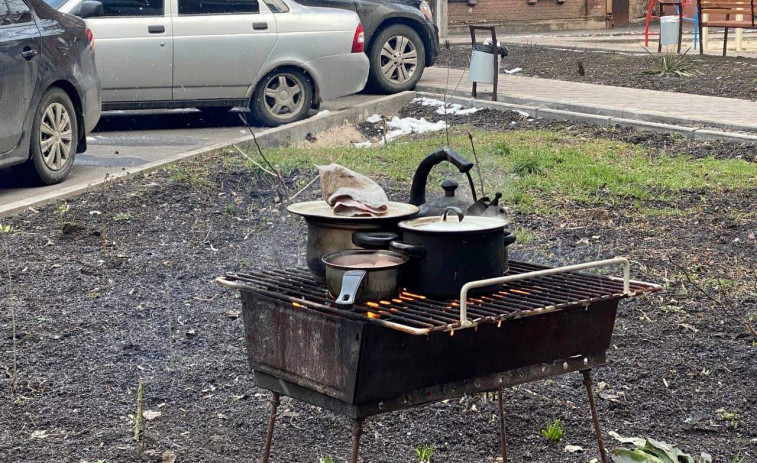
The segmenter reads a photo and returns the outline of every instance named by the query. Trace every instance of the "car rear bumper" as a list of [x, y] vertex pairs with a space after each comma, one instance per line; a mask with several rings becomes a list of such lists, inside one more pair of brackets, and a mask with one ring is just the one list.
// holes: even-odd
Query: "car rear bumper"
[[101, 115], [101, 93], [100, 80], [98, 76], [89, 76], [79, 82], [80, 92], [82, 96], [82, 108], [84, 123], [84, 131], [85, 135], [90, 133], [98, 123]]
[[427, 55], [426, 67], [432, 66], [436, 63], [439, 53], [439, 38], [438, 27], [434, 24], [430, 26], [431, 34], [431, 40], [429, 45], [428, 43], [429, 49]]
[[360, 92], [366, 86], [369, 70], [369, 61], [365, 53], [351, 53], [347, 54], [329, 56], [315, 59], [307, 62], [306, 66], [313, 71], [318, 87], [320, 99], [327, 100]]

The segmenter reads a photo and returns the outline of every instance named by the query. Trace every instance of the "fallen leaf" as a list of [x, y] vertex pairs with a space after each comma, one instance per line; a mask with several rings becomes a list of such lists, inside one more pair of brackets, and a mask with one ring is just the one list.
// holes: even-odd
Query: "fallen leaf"
[[31, 438], [36, 439], [43, 439], [48, 437], [47, 432], [46, 430], [37, 430], [32, 432], [31, 437]]
[[231, 319], [236, 319], [240, 317], [241, 315], [241, 311], [237, 310], [231, 310], [226, 313], [226, 316]]
[[175, 463], [176, 459], [176, 456], [174, 452], [170, 451], [166, 451], [162, 454], [161, 463]]
[[584, 450], [581, 446], [573, 445], [566, 445], [565, 447], [565, 451], [569, 453], [583, 452]]
[[162, 416], [162, 412], [158, 411], [147, 410], [143, 412], [143, 417], [149, 421], [151, 421], [161, 416]]
[[699, 331], [696, 327], [690, 324], [682, 323], [678, 325], [678, 326], [691, 331], [694, 333], [698, 333]]

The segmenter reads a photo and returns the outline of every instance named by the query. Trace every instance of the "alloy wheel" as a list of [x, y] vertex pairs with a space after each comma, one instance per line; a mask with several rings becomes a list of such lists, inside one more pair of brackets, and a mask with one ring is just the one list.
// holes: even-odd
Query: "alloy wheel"
[[69, 160], [72, 153], [73, 138], [71, 118], [65, 106], [57, 102], [53, 102], [46, 109], [43, 114], [40, 124], [39, 140], [43, 162], [51, 171], [57, 171], [65, 167]]
[[284, 73], [273, 76], [267, 83], [264, 92], [264, 102], [266, 110], [271, 116], [280, 119], [286, 119], [300, 111], [304, 103], [304, 97], [303, 84], [297, 76], [289, 73]]
[[380, 59], [381, 71], [387, 80], [396, 83], [403, 83], [409, 80], [415, 72], [418, 60], [416, 47], [410, 39], [404, 36], [394, 36], [387, 40], [383, 46], [380, 55]]

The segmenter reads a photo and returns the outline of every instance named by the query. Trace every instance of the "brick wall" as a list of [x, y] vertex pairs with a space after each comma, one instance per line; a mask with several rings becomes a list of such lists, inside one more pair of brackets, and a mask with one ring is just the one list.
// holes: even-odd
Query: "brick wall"
[[489, 22], [503, 24], [514, 22], [556, 20], [571, 20], [604, 19], [606, 12], [606, 0], [566, 0], [562, 5], [553, 0], [537, 0], [537, 4], [529, 5], [526, 0], [478, 0], [477, 5], [472, 9], [465, 3], [449, 3], [449, 22], [450, 26], [471, 23]]

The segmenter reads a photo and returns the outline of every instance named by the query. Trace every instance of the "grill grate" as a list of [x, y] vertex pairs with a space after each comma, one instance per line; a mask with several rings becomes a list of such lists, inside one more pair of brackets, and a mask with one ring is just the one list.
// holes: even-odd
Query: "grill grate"
[[[355, 305], [354, 310], [350, 312], [337, 309], [322, 282], [317, 280], [305, 269], [289, 269], [285, 270], [262, 270], [247, 274], [228, 274], [222, 277], [221, 281], [267, 297], [290, 302], [296, 307], [308, 308], [345, 317], [362, 320], [419, 335], [452, 330], [460, 327], [458, 300], [437, 300], [403, 290], [396, 298]], [[475, 325], [491, 323], [565, 309], [572, 306], [587, 306], [593, 303], [658, 291], [661, 287], [653, 284], [631, 281], [630, 294], [623, 294], [623, 281], [617, 278], [585, 273], [572, 272], [536, 277], [504, 284], [500, 291], [468, 298], [467, 307], [468, 318]], [[507, 276], [550, 268], [534, 264], [510, 261]]]

